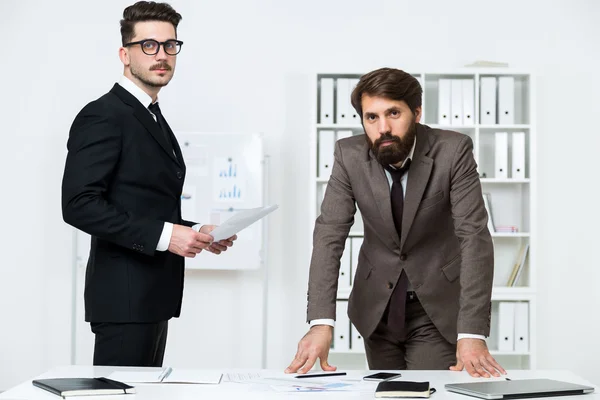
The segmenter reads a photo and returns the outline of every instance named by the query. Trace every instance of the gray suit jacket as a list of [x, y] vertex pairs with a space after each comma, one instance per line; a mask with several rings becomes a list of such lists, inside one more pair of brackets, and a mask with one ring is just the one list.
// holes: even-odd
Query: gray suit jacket
[[338, 141], [335, 148], [335, 161], [315, 229], [309, 281], [307, 319], [335, 318], [335, 310], [340, 258], [358, 206], [364, 222], [364, 241], [359, 253], [358, 264], [348, 306], [348, 316], [363, 337], [369, 337], [381, 319], [400, 274], [404, 270], [424, 309], [443, 336], [451, 343], [456, 342], [458, 332], [489, 336], [491, 309], [491, 297], [494, 263], [493, 244], [487, 225], [487, 217], [470, 137], [456, 132], [440, 130], [417, 124], [416, 146], [408, 176], [402, 224], [402, 237], [398, 237], [392, 215], [389, 184], [383, 168], [370, 151], [365, 135], [355, 136]]

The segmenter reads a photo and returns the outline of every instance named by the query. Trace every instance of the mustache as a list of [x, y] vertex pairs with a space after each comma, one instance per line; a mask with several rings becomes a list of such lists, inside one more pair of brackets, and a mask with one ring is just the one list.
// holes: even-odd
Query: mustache
[[172, 69], [169, 64], [162, 62], [164, 63], [160, 63], [153, 65], [154, 66], [150, 67], [150, 71], [161, 69], [168, 70], [166, 71], [171, 71]]
[[401, 139], [399, 137], [395, 136], [394, 136], [390, 133], [386, 133], [378, 138], [373, 144], [374, 147], [377, 148], [384, 142], [390, 142], [397, 143], [397, 144], [401, 143]]

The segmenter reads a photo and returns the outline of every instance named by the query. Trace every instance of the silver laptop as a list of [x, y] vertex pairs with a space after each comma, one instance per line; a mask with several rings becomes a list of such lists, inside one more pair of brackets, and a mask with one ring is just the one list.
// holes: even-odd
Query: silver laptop
[[513, 399], [558, 396], [576, 395], [590, 393], [594, 391], [594, 387], [547, 379], [524, 379], [526, 380], [495, 381], [446, 384], [444, 388], [448, 391], [485, 399]]

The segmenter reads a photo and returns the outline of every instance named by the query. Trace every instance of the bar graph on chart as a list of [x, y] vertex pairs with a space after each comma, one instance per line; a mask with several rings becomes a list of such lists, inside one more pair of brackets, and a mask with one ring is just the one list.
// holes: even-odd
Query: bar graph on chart
[[238, 164], [233, 157], [221, 158], [215, 158], [215, 165], [214, 172], [216, 176], [215, 182], [216, 184], [214, 195], [215, 195], [215, 200], [221, 202], [243, 202], [245, 197], [244, 178], [243, 170], [238, 169]]
[[237, 175], [237, 164], [233, 162], [234, 161], [230, 158], [229, 158], [224, 166], [218, 171], [220, 179], [221, 178], [235, 178]]

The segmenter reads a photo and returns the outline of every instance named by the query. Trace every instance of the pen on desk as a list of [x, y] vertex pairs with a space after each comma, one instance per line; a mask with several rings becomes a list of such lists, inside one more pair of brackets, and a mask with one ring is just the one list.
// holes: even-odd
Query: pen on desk
[[171, 367], [167, 367], [159, 376], [158, 380], [161, 382], [169, 376], [172, 372], [173, 371]]
[[346, 372], [340, 372], [336, 373], [328, 373], [316, 374], [298, 375], [294, 377], [296, 378], [307, 378], [320, 377], [337, 376], [341, 376], [346, 375]]

